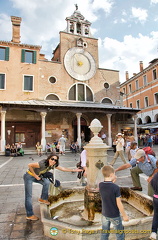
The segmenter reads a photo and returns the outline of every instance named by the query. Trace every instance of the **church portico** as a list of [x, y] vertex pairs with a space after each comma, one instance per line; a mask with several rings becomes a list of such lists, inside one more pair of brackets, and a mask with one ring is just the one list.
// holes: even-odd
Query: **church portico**
[[[1, 110], [1, 130], [3, 138], [3, 146], [1, 140], [1, 151], [2, 153], [5, 145], [4, 143], [16, 143], [20, 141], [24, 146], [24, 148], [35, 148], [36, 141], [40, 141], [44, 146], [43, 150], [45, 150], [45, 146], [46, 142], [53, 142], [54, 140], [58, 140], [63, 133], [67, 141], [66, 147], [69, 148], [72, 141], [78, 141], [79, 144], [81, 144], [81, 132], [83, 131], [85, 134], [85, 141], [88, 142], [91, 137], [89, 129], [89, 123], [96, 117], [102, 122], [103, 128], [106, 133], [107, 137], [107, 143], [110, 147], [112, 144], [112, 138], [114, 138], [118, 131], [118, 124], [116, 119], [120, 120], [118, 116], [124, 116], [126, 119], [126, 115], [130, 112], [128, 108], [106, 106], [105, 104], [83, 103], [74, 103], [54, 101], [28, 101], [24, 102], [0, 102], [2, 109], [6, 108], [6, 111]], [[133, 109], [131, 117], [136, 112]]]

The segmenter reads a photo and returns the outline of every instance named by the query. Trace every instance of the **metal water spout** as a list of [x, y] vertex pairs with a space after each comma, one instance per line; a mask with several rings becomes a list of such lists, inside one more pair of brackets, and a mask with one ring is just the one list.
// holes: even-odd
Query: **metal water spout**
[[86, 151], [87, 161], [87, 185], [85, 189], [84, 204], [84, 218], [91, 221], [94, 220], [95, 216], [95, 205], [96, 205], [99, 198], [100, 198], [99, 194], [98, 189], [99, 182], [103, 181], [103, 176], [101, 170], [103, 166], [107, 164], [107, 149], [109, 148], [98, 135], [102, 128], [103, 127], [98, 119], [94, 119], [91, 123], [89, 127], [91, 131], [92, 131], [94, 135], [91, 139], [90, 141], [84, 148]]

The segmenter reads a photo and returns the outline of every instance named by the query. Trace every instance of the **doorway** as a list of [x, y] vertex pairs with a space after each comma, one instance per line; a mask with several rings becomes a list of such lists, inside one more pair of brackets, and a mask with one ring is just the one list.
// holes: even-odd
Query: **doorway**
[[[85, 142], [89, 142], [90, 140], [90, 130], [88, 126], [87, 125], [87, 121], [83, 118], [81, 116], [81, 133], [83, 130], [85, 138]], [[74, 136], [74, 140], [76, 143], [77, 139], [77, 118], [75, 118], [75, 120], [73, 122]]]

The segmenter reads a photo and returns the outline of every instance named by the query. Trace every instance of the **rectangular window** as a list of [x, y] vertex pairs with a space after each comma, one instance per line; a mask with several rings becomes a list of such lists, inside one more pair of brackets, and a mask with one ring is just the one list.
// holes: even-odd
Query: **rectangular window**
[[145, 75], [143, 77], [143, 81], [145, 87], [147, 84], [147, 76]]
[[24, 79], [24, 91], [33, 91], [33, 76], [26, 76], [25, 74]]
[[15, 141], [18, 142], [25, 142], [25, 133], [15, 133]]
[[136, 90], [140, 89], [139, 88], [139, 82], [140, 81], [136, 80]]
[[145, 97], [145, 107], [148, 107], [149, 105], [148, 97]]
[[153, 71], [153, 80], [157, 79], [157, 75], [156, 70], [155, 68]]
[[155, 93], [155, 104], [158, 104], [158, 93]]
[[21, 62], [31, 63], [36, 64], [36, 51], [33, 51], [22, 49], [21, 58]]
[[138, 110], [140, 107], [140, 101], [138, 100], [137, 99], [136, 103]]
[[0, 74], [0, 89], [5, 89], [5, 74]]
[[123, 90], [124, 95], [126, 92], [124, 87]]
[[85, 96], [84, 85], [82, 84], [78, 84], [78, 101], [85, 101]]
[[86, 86], [86, 101], [93, 101], [93, 98], [91, 90]]
[[0, 60], [9, 61], [9, 47], [0, 47]]
[[130, 103], [130, 108], [132, 108], [132, 103]]
[[132, 91], [132, 88], [130, 83], [129, 88], [129, 93], [133, 92]]

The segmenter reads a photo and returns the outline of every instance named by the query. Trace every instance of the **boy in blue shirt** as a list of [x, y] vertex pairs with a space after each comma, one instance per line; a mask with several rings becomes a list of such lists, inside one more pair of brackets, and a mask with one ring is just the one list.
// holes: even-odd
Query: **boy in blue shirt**
[[113, 224], [115, 231], [116, 229], [116, 234], [117, 240], [124, 240], [125, 238], [124, 232], [124, 228], [122, 224], [122, 220], [120, 214], [120, 212], [122, 216], [124, 221], [128, 221], [129, 220], [127, 215], [125, 211], [120, 197], [121, 197], [120, 190], [119, 186], [115, 184], [114, 183], [116, 179], [114, 168], [111, 166], [104, 166], [102, 169], [102, 173], [104, 177], [104, 182], [100, 182], [99, 187], [99, 191], [101, 196], [102, 204], [102, 231], [101, 240], [108, 240], [110, 232], [110, 227], [111, 223]]

